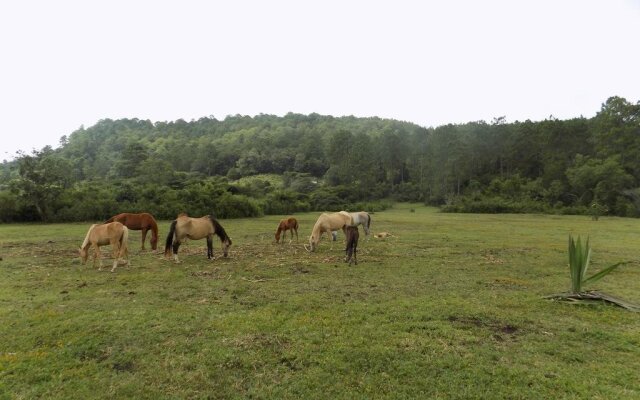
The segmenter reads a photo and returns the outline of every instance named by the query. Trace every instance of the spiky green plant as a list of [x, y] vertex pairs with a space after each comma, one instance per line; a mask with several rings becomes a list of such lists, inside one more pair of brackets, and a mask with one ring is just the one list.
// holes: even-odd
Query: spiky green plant
[[578, 235], [577, 241], [570, 234], [568, 247], [569, 257], [569, 264], [571, 279], [571, 292], [567, 293], [561, 293], [545, 297], [551, 299], [585, 303], [600, 302], [611, 303], [635, 312], [640, 312], [640, 306], [601, 292], [595, 291], [583, 291], [583, 285], [594, 282], [600, 279], [611, 272], [619, 266], [629, 262], [620, 262], [603, 269], [590, 277], [586, 278], [586, 274], [589, 266], [591, 255], [591, 250], [588, 239], [583, 243]]
[[570, 234], [569, 236], [569, 244], [568, 248], [569, 256], [569, 264], [571, 279], [571, 293], [581, 293], [583, 285], [597, 281], [614, 270], [615, 269], [626, 262], [620, 262], [610, 266], [593, 275], [590, 277], [586, 278], [586, 274], [588, 269], [591, 257], [591, 249], [589, 245], [589, 237], [583, 244], [579, 235], [576, 241]]

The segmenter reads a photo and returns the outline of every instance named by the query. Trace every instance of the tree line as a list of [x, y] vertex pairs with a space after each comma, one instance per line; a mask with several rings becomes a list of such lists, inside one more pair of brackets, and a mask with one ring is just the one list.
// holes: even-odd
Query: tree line
[[640, 105], [619, 97], [610, 97], [594, 117], [559, 120], [552, 117], [542, 121], [507, 122], [504, 118], [427, 128], [407, 122], [377, 118], [335, 117], [312, 114], [229, 116], [222, 121], [210, 116], [191, 121], [155, 122], [136, 119], [102, 120], [90, 128], [83, 127], [60, 139], [60, 146], [18, 154], [16, 160], [0, 165], [0, 221], [74, 221], [101, 220], [121, 211], [148, 211], [160, 218], [172, 218], [183, 210], [193, 215], [213, 214], [221, 218], [293, 213], [297, 211], [365, 208], [372, 211], [384, 209], [393, 201], [412, 201], [441, 206], [445, 212], [542, 212], [639, 216], [640, 201]]

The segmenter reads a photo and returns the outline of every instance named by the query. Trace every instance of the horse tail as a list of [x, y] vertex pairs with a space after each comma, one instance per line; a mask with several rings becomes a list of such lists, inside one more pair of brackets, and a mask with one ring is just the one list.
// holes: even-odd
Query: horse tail
[[367, 213], [367, 229], [370, 229], [371, 221], [371, 215]]
[[299, 227], [299, 225], [297, 219], [294, 218], [294, 229], [296, 229], [296, 231]]
[[128, 240], [129, 230], [124, 224], [123, 227], [123, 231], [122, 235], [120, 239], [120, 257], [122, 257], [126, 254], [128, 259]]
[[149, 214], [150, 224], [150, 225], [152, 232], [153, 238], [154, 236], [157, 241], [158, 235], [158, 228], [156, 220], [150, 215]]
[[232, 243], [230, 237], [229, 237], [224, 229], [216, 219], [211, 215], [209, 215], [209, 218], [214, 228], [216, 236], [217, 234], [222, 242], [223, 241], [228, 241], [230, 246]]
[[165, 256], [169, 255], [170, 254], [174, 236], [176, 228], [177, 220], [173, 220], [170, 226], [169, 232], [166, 239], [165, 250]]

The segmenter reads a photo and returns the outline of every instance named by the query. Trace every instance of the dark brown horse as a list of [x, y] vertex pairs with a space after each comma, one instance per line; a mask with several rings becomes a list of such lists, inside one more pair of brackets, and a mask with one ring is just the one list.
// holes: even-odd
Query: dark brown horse
[[357, 248], [359, 236], [358, 228], [355, 226], [348, 226], [345, 228], [346, 242], [346, 250], [345, 248], [346, 255], [345, 262], [348, 262], [350, 266], [353, 260], [357, 266]]
[[[282, 219], [279, 223], [277, 230], [275, 234], [276, 243], [278, 243], [280, 239], [281, 233], [285, 233], [283, 234], [286, 235], [286, 231], [289, 230], [291, 235], [290, 244], [293, 238], [294, 231], [296, 236], [296, 241], [298, 241], [298, 223], [295, 217], [290, 217], [288, 218]], [[284, 236], [283, 241], [284, 243]]]
[[147, 231], [151, 230], [151, 236], [150, 243], [153, 251], [157, 249], [158, 235], [158, 227], [156, 221], [152, 215], [148, 213], [122, 213], [112, 217], [105, 222], [107, 223], [116, 221], [121, 223], [131, 230], [142, 230], [142, 250], [145, 250], [145, 243]]

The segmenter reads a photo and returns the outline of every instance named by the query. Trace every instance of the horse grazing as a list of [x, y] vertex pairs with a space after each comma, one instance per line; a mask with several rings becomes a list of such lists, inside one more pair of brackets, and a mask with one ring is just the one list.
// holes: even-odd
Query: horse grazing
[[[286, 235], [286, 231], [289, 230], [291, 235], [290, 244], [293, 238], [294, 231], [296, 236], [296, 241], [298, 241], [298, 221], [293, 217], [288, 218], [282, 219], [279, 223], [277, 230], [275, 234], [276, 243], [279, 243], [281, 232]], [[283, 241], [284, 243], [284, 236]]]
[[129, 266], [128, 253], [128, 228], [119, 222], [112, 222], [103, 224], [94, 224], [89, 228], [80, 250], [80, 254], [83, 264], [86, 264], [88, 256], [88, 250], [93, 245], [95, 249], [93, 260], [93, 265], [95, 268], [96, 260], [100, 260], [99, 270], [102, 270], [101, 254], [99, 248], [100, 246], [111, 245], [114, 260], [111, 272], [114, 272], [118, 264], [118, 258], [125, 258], [125, 263]]
[[332, 232], [342, 229], [343, 231], [346, 226], [352, 225], [352, 219], [348, 213], [344, 212], [338, 212], [334, 213], [322, 213], [318, 218], [313, 228], [311, 236], [309, 238], [309, 249], [306, 245], [304, 246], [307, 251], [312, 252], [316, 249], [323, 233], [331, 234], [335, 241], [335, 234]]
[[359, 236], [359, 232], [357, 226], [348, 226], [345, 228], [346, 244], [346, 250], [345, 248], [346, 255], [345, 262], [348, 262], [350, 266], [353, 260], [357, 266], [357, 248]]
[[198, 218], [194, 218], [183, 215], [179, 215], [171, 224], [169, 233], [166, 240], [165, 251], [165, 257], [169, 257], [172, 248], [175, 262], [178, 263], [178, 252], [181, 242], [185, 238], [196, 240], [207, 238], [207, 255], [208, 259], [213, 259], [213, 234], [218, 235], [221, 241], [224, 257], [228, 257], [228, 250], [232, 243], [230, 238], [224, 229], [215, 218], [209, 215]]
[[121, 223], [131, 230], [142, 230], [142, 250], [145, 250], [145, 242], [148, 229], [151, 231], [150, 243], [153, 251], [157, 249], [158, 235], [158, 229], [157, 222], [151, 214], [147, 213], [141, 213], [137, 214], [133, 213], [121, 213], [110, 218], [105, 222], [107, 223], [116, 221]]
[[369, 214], [365, 211], [355, 212], [351, 212], [341, 211], [341, 213], [345, 213], [351, 216], [353, 222], [352, 226], [362, 225], [366, 236], [368, 236], [370, 232], [371, 218]]

